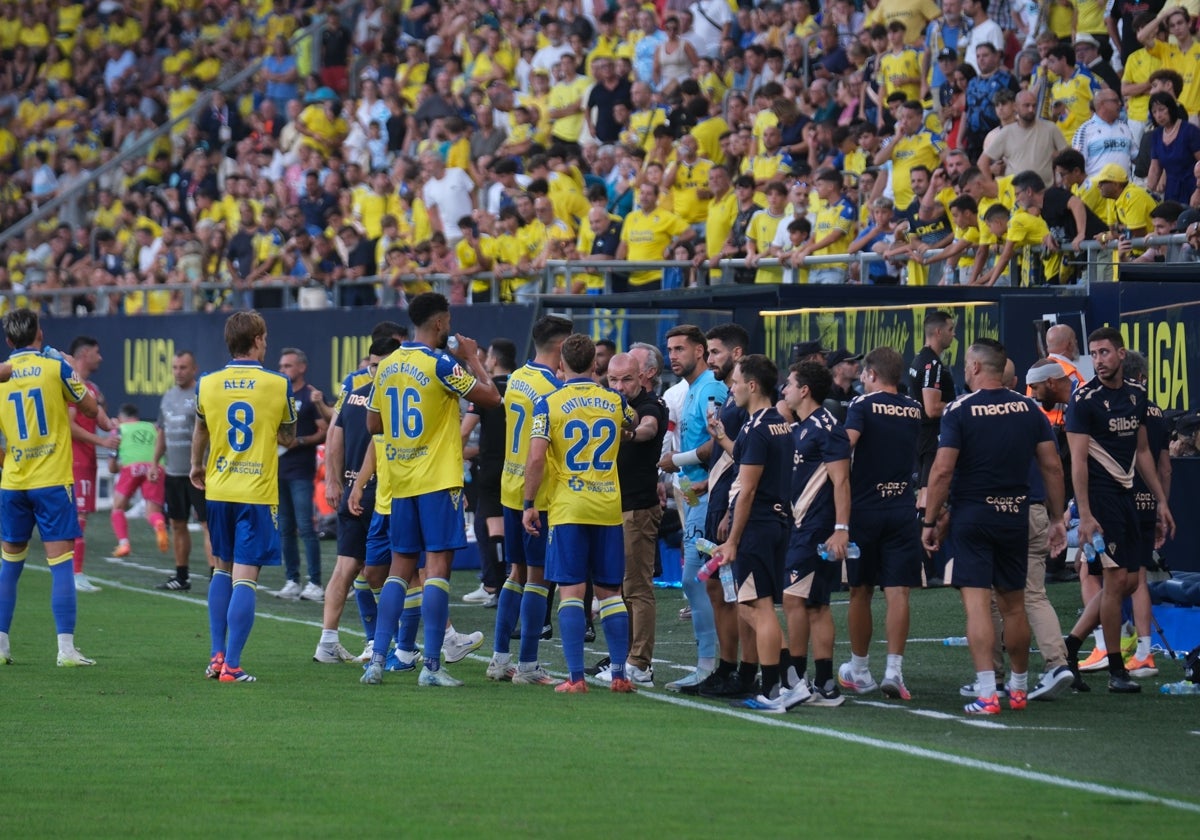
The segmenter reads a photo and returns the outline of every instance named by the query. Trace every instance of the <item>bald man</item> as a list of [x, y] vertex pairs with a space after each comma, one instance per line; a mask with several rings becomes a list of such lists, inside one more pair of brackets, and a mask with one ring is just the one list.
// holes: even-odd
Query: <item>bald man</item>
[[1095, 375], [1090, 358], [1080, 354], [1077, 337], [1072, 327], [1065, 324], [1056, 324], [1047, 330], [1045, 341], [1049, 358], [1060, 363], [1073, 382], [1073, 388], [1090, 381]]

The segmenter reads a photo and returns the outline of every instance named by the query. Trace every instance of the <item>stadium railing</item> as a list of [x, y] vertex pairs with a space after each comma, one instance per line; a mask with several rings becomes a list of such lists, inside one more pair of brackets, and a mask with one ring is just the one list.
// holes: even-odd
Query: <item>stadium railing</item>
[[[227, 93], [236, 92], [238, 88], [260, 71], [267, 56], [263, 56], [253, 63], [225, 80], [214, 88], [202, 92], [190, 108], [174, 120], [168, 120], [134, 144], [91, 171], [89, 178], [37, 207], [35, 211], [0, 233], [0, 246], [52, 216], [64, 205], [90, 192], [104, 175], [117, 171], [128, 161], [141, 158], [162, 138], [170, 135], [177, 126], [185, 126], [195, 120], [209, 104], [215, 91]], [[294, 50], [305, 42], [306, 38], [318, 36], [323, 22], [319, 19], [304, 28], [296, 31], [289, 42], [289, 48]], [[319, 69], [320, 49], [313, 49], [314, 72]], [[348, 0], [341, 6], [348, 7], [356, 0]]]

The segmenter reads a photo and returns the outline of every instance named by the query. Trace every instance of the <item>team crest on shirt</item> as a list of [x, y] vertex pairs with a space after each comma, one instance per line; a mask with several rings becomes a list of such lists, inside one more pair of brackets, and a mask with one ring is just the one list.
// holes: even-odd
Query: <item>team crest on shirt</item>
[[294, 405], [294, 409], [297, 413], [301, 410], [302, 404], [301, 400], [298, 398], [294, 398], [293, 401]]
[[584, 482], [578, 476], [574, 476], [566, 482], [572, 491], [581, 492], [584, 488]]
[[219, 456], [214, 463], [214, 469], [219, 473], [223, 473], [228, 464], [228, 462], [225, 456]]
[[1103, 403], [1103, 404], [1105, 411], [1109, 411], [1110, 409], [1110, 404], [1108, 400], [1104, 398]]

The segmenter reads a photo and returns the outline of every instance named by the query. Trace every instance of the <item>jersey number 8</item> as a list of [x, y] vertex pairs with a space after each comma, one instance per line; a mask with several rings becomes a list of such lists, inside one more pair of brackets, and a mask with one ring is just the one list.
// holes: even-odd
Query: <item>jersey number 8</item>
[[231, 404], [228, 409], [227, 420], [230, 427], [227, 434], [228, 442], [231, 449], [236, 452], [244, 452], [249, 449], [253, 441], [253, 433], [252, 424], [254, 420], [254, 411], [253, 406], [246, 402], [239, 401]]

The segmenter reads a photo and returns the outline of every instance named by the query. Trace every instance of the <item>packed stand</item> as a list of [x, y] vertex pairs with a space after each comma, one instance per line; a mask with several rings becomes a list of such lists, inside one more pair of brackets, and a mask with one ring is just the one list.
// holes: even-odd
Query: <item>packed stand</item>
[[[749, 10], [721, 0], [669, 1], [654, 11], [635, 4], [416, 2], [402, 15], [371, 0], [341, 16], [319, 2], [320, 35], [294, 46], [285, 39], [311, 17], [281, 0], [273, 5], [156, 12], [127, 46], [121, 43], [138, 24], [113, 3], [44, 13], [46, 32], [82, 31], [84, 50], [57, 51], [64, 39], [29, 45], [35, 12], [7, 5], [0, 26], [7, 62], [0, 105], [16, 115], [0, 138], [8, 171], [0, 175], [6, 226], [187, 106], [219, 77], [265, 55], [262, 71], [229, 99], [218, 92], [201, 115], [29, 233], [8, 243], [4, 285], [15, 289], [78, 286], [81, 294], [46, 306], [92, 309], [97, 303], [86, 286], [131, 285], [140, 291], [112, 300], [126, 312], [181, 309], [182, 293], [143, 289], [160, 282], [217, 282], [224, 288], [195, 295], [201, 308], [292, 305], [306, 286], [310, 305], [399, 303], [436, 285], [454, 302], [529, 300], [538, 293], [643, 290], [717, 282], [1022, 285], [1076, 282], [1084, 240], [1119, 240], [1100, 268], [1107, 277], [1119, 261], [1179, 258], [1165, 247], [1132, 248], [1130, 238], [1187, 231], [1184, 260], [1197, 253], [1200, 91], [1194, 0], [1152, 14], [1130, 4], [1056, 3], [1015, 8], [1009, 0], [899, 0], [766, 3]], [[617, 272], [547, 267], [551, 260], [677, 261], [668, 269], [643, 265]], [[875, 253], [870, 262], [838, 256]], [[728, 272], [718, 261], [744, 259]]]

